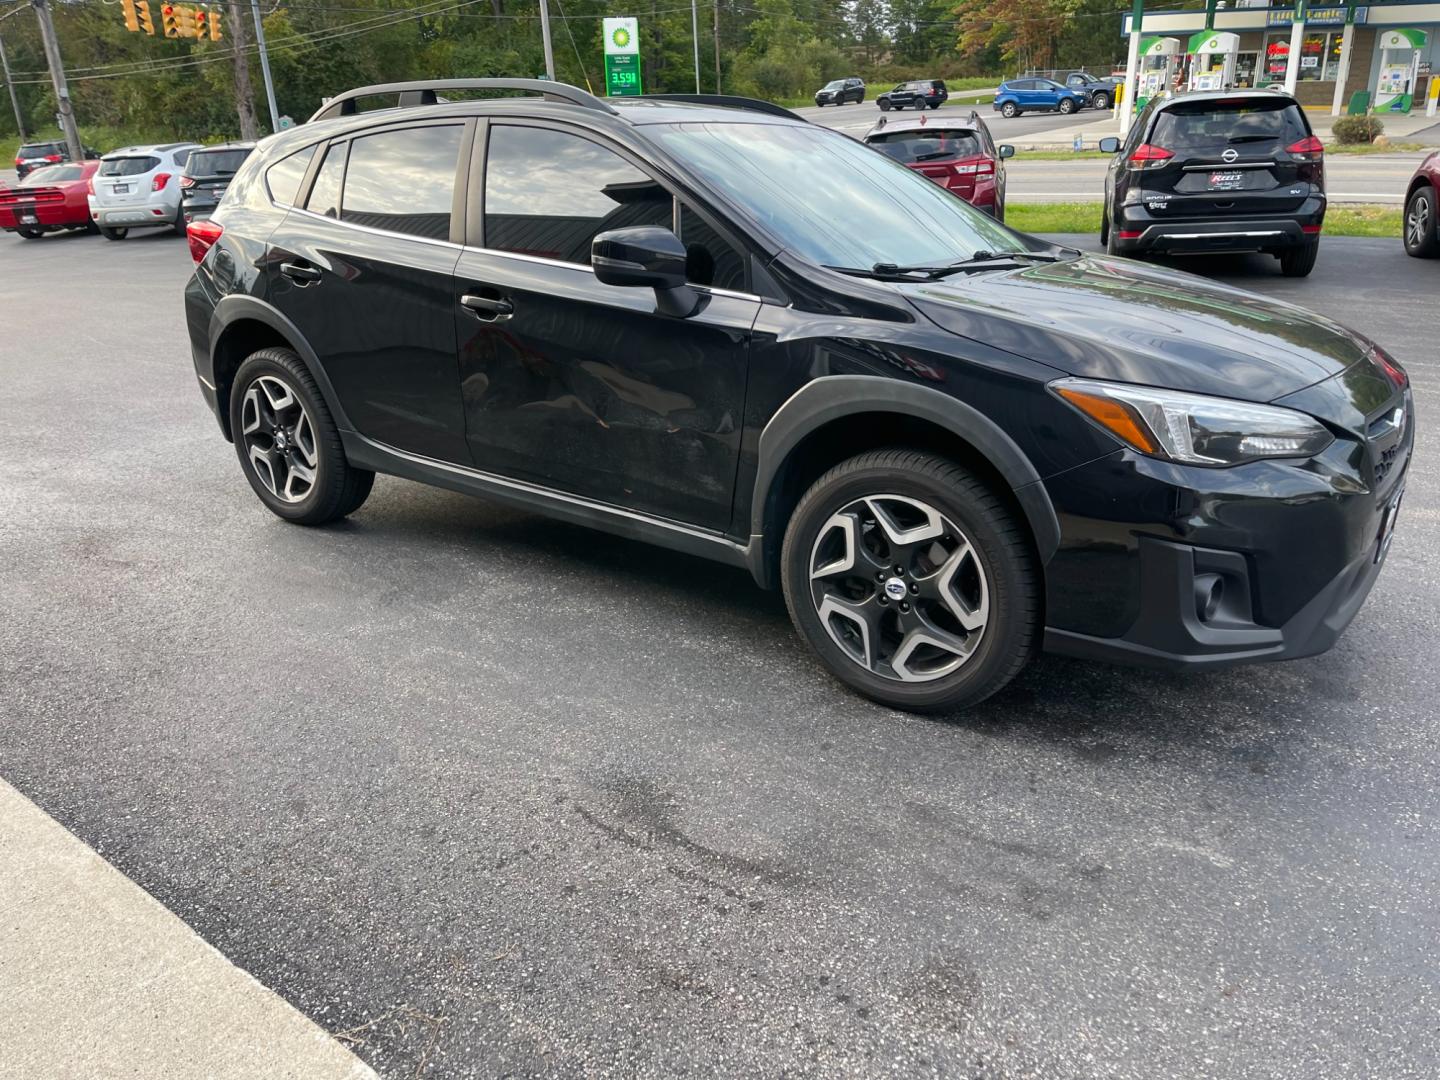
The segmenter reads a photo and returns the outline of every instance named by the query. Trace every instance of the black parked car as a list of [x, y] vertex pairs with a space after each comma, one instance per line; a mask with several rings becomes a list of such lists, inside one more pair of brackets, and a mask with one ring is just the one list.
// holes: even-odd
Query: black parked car
[[1074, 71], [1065, 76], [1064, 83], [1068, 88], [1082, 93], [1085, 97], [1085, 107], [1101, 110], [1109, 109], [1115, 100], [1117, 87], [1122, 80], [1112, 77], [1099, 77], [1085, 71]]
[[859, 77], [849, 77], [829, 82], [815, 94], [815, 104], [820, 107], [829, 104], [843, 105], [848, 102], [860, 103], [864, 101], [866, 88], [865, 83]]
[[1099, 149], [1116, 154], [1107, 173], [1101, 237], [1111, 254], [1234, 252], [1265, 252], [1277, 256], [1285, 276], [1307, 276], [1315, 265], [1326, 208], [1322, 145], [1294, 97], [1271, 91], [1228, 90], [1154, 99], [1136, 119], [1123, 146], [1117, 138], [1101, 139]]
[[912, 107], [916, 109], [930, 108], [937, 109], [948, 99], [948, 91], [943, 80], [915, 80], [900, 84], [890, 91], [883, 93], [875, 100], [882, 111]]
[[236, 172], [255, 147], [253, 140], [202, 147], [191, 152], [180, 180], [182, 202], [181, 209], [185, 223], [202, 220], [211, 214], [224, 194]]
[[[18, 179], [23, 179], [31, 172], [39, 168], [70, 161], [71, 159], [67, 142], [63, 140], [55, 140], [22, 144], [18, 148], [14, 161], [14, 165]], [[89, 147], [82, 147], [86, 160], [100, 157], [100, 152]]]
[[[1059, 247], [1012, 231], [896, 161], [764, 102], [737, 109], [642, 98], [602, 101], [567, 85], [534, 80], [464, 80], [361, 88], [332, 99], [309, 123], [268, 138], [243, 165], [215, 217], [189, 226], [197, 267], [184, 295], [198, 385], [261, 502], [284, 520], [315, 526], [357, 511], [381, 470], [743, 567], [762, 585], [782, 588], [797, 628], [833, 673], [866, 695], [901, 708], [944, 709], [976, 703], [1006, 684], [1040, 645], [1069, 654], [1190, 669], [1309, 655], [1330, 648], [1366, 597], [1387, 553], [1412, 448], [1413, 412], [1405, 372], [1376, 345], [1321, 317], [1197, 278]], [[543, 97], [436, 102], [437, 94], [471, 89], [526, 91]], [[356, 99], [388, 95], [405, 107], [358, 113]], [[595, 648], [615, 647], [598, 626]]]

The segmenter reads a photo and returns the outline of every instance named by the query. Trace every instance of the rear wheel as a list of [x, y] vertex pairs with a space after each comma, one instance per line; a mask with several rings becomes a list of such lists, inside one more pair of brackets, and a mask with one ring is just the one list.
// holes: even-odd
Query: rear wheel
[[183, 210], [177, 210], [177, 216], [175, 220], [172, 224], [172, 228], [176, 235], [183, 237], [187, 236], [187, 225], [184, 215]]
[[1098, 92], [1091, 98], [1091, 106], [1098, 110], [1109, 110], [1111, 103], [1109, 96], [1102, 92]]
[[16, 230], [22, 238], [29, 239], [40, 239], [44, 234], [41, 230], [24, 228], [19, 228]]
[[877, 101], [878, 106], [881, 111], [888, 111], [892, 108], [891, 103], [888, 99], [882, 98]]
[[1065, 98], [1060, 101], [1058, 107], [1060, 113], [1064, 115], [1070, 115], [1076, 111], [1076, 104], [1074, 100], [1069, 98]]
[[98, 228], [100, 232], [107, 240], [117, 241], [125, 239], [128, 234], [128, 228], [107, 228], [102, 226]]
[[250, 355], [236, 374], [230, 399], [230, 421], [235, 447], [245, 475], [262, 502], [279, 517], [297, 524], [316, 525], [336, 520], [358, 509], [371, 491], [374, 472], [354, 468], [347, 462], [336, 426], [311, 374], [293, 351], [282, 348], [267, 348]]
[[1019, 115], [1020, 111], [1013, 102], [1005, 102], [1001, 108], [1001, 115], [1006, 118], [1013, 118]]
[[1024, 530], [997, 497], [972, 474], [951, 460], [918, 451], [897, 448], [864, 453], [829, 470], [805, 494], [787, 526], [782, 558], [783, 587], [793, 622], [830, 671], [858, 692], [890, 706], [921, 711], [946, 711], [978, 704], [1009, 682], [1033, 654], [1039, 630], [1039, 580]]
[[1405, 250], [1410, 256], [1420, 258], [1432, 258], [1440, 254], [1440, 235], [1437, 231], [1437, 201], [1435, 189], [1422, 185], [1411, 197], [1406, 208], [1403, 226]]
[[1309, 275], [1313, 269], [1318, 255], [1319, 239], [1282, 251], [1279, 256], [1282, 275], [1289, 277], [1304, 277]]

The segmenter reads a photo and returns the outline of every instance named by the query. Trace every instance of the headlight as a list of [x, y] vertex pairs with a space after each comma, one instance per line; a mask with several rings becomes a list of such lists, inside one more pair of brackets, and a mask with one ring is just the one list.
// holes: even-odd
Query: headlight
[[1334, 436], [1314, 418], [1294, 410], [1215, 397], [1138, 386], [1068, 378], [1049, 385], [1065, 401], [1127, 445], [1145, 454], [1188, 464], [1211, 466], [1228, 466], [1261, 459], [1311, 457], [1331, 444]]

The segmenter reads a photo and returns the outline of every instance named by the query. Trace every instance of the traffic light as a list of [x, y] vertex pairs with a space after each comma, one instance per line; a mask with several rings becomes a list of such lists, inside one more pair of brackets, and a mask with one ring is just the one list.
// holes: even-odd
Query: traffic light
[[122, 0], [122, 9], [124, 26], [128, 31], [135, 32], [139, 31], [139, 24], [134, 0]]
[[200, 40], [208, 39], [207, 13], [205, 9], [197, 7], [193, 12], [193, 18], [194, 36]]
[[175, 5], [167, 3], [161, 6], [163, 35], [167, 38], [178, 38], [182, 36], [179, 21], [179, 12]]
[[154, 36], [155, 30], [148, 0], [137, 0], [134, 4], [140, 28], [149, 36]]
[[211, 41], [218, 41], [222, 40], [222, 28], [221, 24], [222, 12], [218, 10], [214, 10], [210, 12], [209, 21], [209, 32]]

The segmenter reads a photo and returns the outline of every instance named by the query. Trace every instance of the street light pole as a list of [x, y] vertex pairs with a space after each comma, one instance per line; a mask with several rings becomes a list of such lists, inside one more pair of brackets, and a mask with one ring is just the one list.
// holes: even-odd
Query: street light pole
[[59, 122], [66, 140], [71, 160], [80, 161], [85, 158], [79, 137], [59, 49], [47, 0], [30, 0], [36, 11], [46, 58], [57, 103]]
[[8, 63], [8, 59], [5, 52], [2, 38], [0, 38], [0, 66], [3, 70], [4, 76], [15, 117], [19, 136], [22, 143], [27, 141], [27, 135]]
[[542, 41], [546, 74], [548, 79], [555, 80], [555, 69], [552, 46], [551, 29], [547, 0], [539, 0], [539, 6], [541, 21]]
[[271, 121], [271, 133], [279, 131], [279, 116], [268, 58], [268, 54], [258, 0], [251, 0], [251, 4], [256, 34], [257, 47], [266, 91]]

